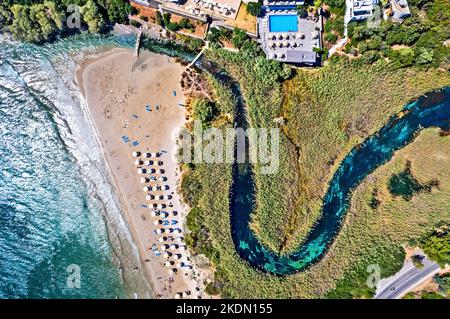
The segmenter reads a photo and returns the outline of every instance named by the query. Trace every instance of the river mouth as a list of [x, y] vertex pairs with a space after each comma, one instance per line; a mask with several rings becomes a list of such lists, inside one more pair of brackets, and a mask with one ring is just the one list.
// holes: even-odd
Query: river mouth
[[[413, 141], [415, 136], [424, 128], [437, 127], [447, 131], [450, 127], [450, 87], [446, 87], [440, 90], [432, 92], [406, 105], [402, 112], [390, 118], [386, 124], [374, 135], [369, 137], [362, 143], [356, 146], [346, 156], [331, 179], [322, 204], [322, 214], [316, 225], [311, 230], [301, 245], [288, 255], [279, 255], [260, 243], [250, 228], [249, 224], [254, 207], [255, 189], [251, 164], [233, 164], [233, 181], [230, 196], [230, 216], [232, 237], [237, 251], [242, 259], [246, 260], [250, 265], [263, 271], [282, 276], [288, 275], [303, 271], [317, 263], [324, 257], [340, 230], [351, 199], [352, 191], [372, 172], [391, 159], [395, 152]], [[241, 99], [238, 107], [235, 125], [243, 124], [242, 119], [246, 116], [241, 116], [245, 110]]]

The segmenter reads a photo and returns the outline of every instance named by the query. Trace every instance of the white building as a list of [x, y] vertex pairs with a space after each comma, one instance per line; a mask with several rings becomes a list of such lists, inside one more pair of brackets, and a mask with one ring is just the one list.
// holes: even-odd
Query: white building
[[350, 4], [349, 13], [350, 11], [350, 17], [349, 21], [356, 21], [365, 20], [367, 19], [374, 13], [375, 7], [378, 3], [378, 0], [347, 0], [347, 4]]
[[394, 21], [402, 21], [406, 18], [410, 16], [410, 12], [407, 0], [391, 0], [390, 3], [390, 7], [387, 12], [391, 17]]

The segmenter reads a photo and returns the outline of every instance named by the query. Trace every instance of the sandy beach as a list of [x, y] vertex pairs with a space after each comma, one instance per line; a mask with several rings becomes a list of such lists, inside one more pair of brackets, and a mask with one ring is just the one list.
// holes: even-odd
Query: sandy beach
[[[155, 292], [155, 298], [194, 298], [203, 297], [202, 277], [195, 273], [184, 240], [185, 211], [176, 190], [179, 180], [179, 169], [175, 158], [177, 133], [184, 124], [186, 114], [183, 105], [185, 99], [180, 88], [179, 83], [184, 67], [171, 58], [143, 51], [138, 59], [130, 49], [114, 49], [94, 58], [88, 59], [79, 66], [76, 76], [79, 88], [87, 103], [91, 119], [95, 127], [117, 191], [123, 207], [123, 214], [134, 240], [138, 246], [142, 264], [135, 267], [144, 267]], [[151, 157], [145, 158], [147, 153], [152, 153]], [[165, 205], [153, 208], [154, 204]]]

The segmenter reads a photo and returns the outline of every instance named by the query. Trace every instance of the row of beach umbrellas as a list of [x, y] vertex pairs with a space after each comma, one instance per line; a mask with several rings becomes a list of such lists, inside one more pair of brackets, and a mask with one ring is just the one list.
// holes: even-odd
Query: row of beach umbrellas
[[[159, 236], [157, 240], [161, 244], [159, 247], [160, 251], [165, 253], [161, 255], [166, 259], [165, 266], [169, 268], [168, 271], [169, 275], [173, 275], [177, 274], [178, 270], [184, 268], [192, 268], [183, 261], [183, 253], [187, 249], [183, 242], [182, 232], [181, 228], [177, 227], [178, 221], [174, 219], [169, 220], [170, 215], [168, 211], [164, 211], [168, 206], [167, 202], [174, 197], [170, 194], [152, 194], [153, 191], [162, 192], [169, 190], [169, 185], [150, 185], [150, 183], [167, 182], [167, 177], [163, 175], [165, 171], [163, 167], [163, 162], [159, 159], [162, 153], [136, 152], [136, 151], [131, 154], [135, 159], [134, 165], [138, 166], [137, 173], [142, 176], [140, 180], [143, 185], [143, 191], [147, 193], [146, 200], [150, 202], [148, 206], [151, 212], [150, 214], [154, 219], [153, 224], [157, 227], [154, 232]], [[172, 218], [178, 215], [176, 211], [172, 211]], [[150, 166], [157, 166], [158, 168], [148, 167]], [[158, 177], [152, 175], [158, 173]], [[147, 160], [140, 159], [144, 158]]]

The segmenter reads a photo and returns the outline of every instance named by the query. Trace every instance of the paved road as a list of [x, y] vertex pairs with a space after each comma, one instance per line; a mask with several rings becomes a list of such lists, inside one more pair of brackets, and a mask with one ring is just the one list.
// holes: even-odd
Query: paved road
[[408, 292], [439, 272], [441, 269], [439, 265], [428, 259], [423, 260], [424, 267], [421, 269], [416, 268], [411, 261], [407, 261], [399, 272], [393, 276], [385, 279], [380, 280], [375, 297], [375, 299], [395, 299], [403, 297]]

